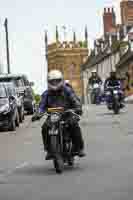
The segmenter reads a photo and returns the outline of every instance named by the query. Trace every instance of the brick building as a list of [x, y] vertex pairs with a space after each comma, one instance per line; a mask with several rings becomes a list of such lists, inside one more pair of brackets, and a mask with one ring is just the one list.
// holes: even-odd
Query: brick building
[[121, 10], [121, 16], [122, 24], [125, 25], [133, 25], [133, 1], [131, 0], [122, 0], [120, 4]]
[[115, 29], [116, 27], [116, 16], [113, 8], [104, 8], [103, 19], [104, 33], [104, 35], [108, 35], [114, 27]]
[[52, 69], [58, 69], [62, 71], [64, 75], [65, 80], [70, 80], [71, 85], [72, 85], [76, 92], [79, 97], [82, 97], [83, 95], [83, 83], [81, 74], [81, 67], [80, 67], [85, 61], [88, 57], [88, 45], [87, 38], [88, 40], [87, 32], [87, 28], [85, 31], [85, 40], [83, 41], [76, 41], [76, 35], [74, 32], [73, 37], [73, 41], [67, 41], [61, 42], [59, 41], [59, 37], [58, 30], [56, 30], [56, 42], [49, 44], [48, 43], [47, 35], [45, 35], [46, 51], [46, 55], [48, 67], [48, 71]]

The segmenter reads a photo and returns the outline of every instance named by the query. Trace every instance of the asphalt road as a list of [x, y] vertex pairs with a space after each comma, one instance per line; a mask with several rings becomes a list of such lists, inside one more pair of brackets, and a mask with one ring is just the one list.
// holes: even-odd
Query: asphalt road
[[40, 132], [42, 121], [33, 123], [30, 122], [30, 117], [28, 117], [23, 125], [14, 133], [8, 132], [0, 132], [0, 139], [0, 200], [80, 200], [133, 200], [133, 116], [132, 118], [133, 109], [133, 105], [129, 105], [119, 116], [115, 116], [107, 110], [105, 106], [93, 106], [85, 107], [84, 115], [81, 121], [81, 124], [85, 141], [85, 148], [87, 155], [84, 159], [76, 159], [74, 168], [66, 167], [62, 175], [57, 175], [55, 172], [51, 161], [45, 161]]

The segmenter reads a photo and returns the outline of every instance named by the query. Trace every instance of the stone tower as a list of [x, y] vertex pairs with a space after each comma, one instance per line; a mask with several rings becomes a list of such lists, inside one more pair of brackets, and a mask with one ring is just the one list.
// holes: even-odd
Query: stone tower
[[79, 97], [82, 97], [83, 92], [82, 87], [83, 89], [83, 83], [81, 74], [82, 68], [81, 70], [81, 65], [85, 62], [88, 57], [88, 39], [87, 26], [85, 29], [85, 37], [84, 41], [77, 41], [76, 34], [77, 33], [73, 32], [73, 41], [66, 41], [60, 42], [59, 38], [58, 27], [56, 27], [56, 41], [51, 44], [48, 44], [48, 42], [47, 33], [45, 33], [46, 56], [48, 67], [48, 71], [50, 71], [52, 69], [57, 69], [61, 70], [64, 75], [64, 79], [66, 80], [70, 80], [71, 85], [72, 85], [76, 92]]

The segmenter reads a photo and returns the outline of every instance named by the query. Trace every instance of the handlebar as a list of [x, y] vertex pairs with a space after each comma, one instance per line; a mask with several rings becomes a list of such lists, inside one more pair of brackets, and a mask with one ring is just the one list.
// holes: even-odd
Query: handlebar
[[120, 86], [107, 86], [107, 89], [111, 89], [118, 88], [120, 89]]
[[[37, 113], [33, 116], [32, 117], [31, 119], [32, 121], [33, 122], [41, 119], [44, 115], [48, 116], [51, 115], [47, 112], [43, 112], [45, 113]], [[79, 118], [79, 116], [73, 109], [69, 109], [63, 112], [66, 113], [71, 113], [77, 117]]]

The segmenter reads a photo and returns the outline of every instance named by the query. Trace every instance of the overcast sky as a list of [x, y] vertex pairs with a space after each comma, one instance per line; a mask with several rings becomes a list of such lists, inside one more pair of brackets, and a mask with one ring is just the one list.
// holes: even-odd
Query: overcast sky
[[92, 0], [94, 1], [86, 0], [21, 0], [23, 1], [16, 0], [5, 0], [1, 1], [0, 10], [0, 31], [1, 29], [0, 38], [0, 61], [3, 65], [4, 71], [6, 71], [6, 59], [5, 38], [5, 34], [3, 25], [5, 17], [7, 17], [9, 22], [9, 32], [10, 46], [11, 68], [12, 72], [15, 73], [19, 72], [21, 73], [25, 73], [28, 75], [29, 79], [35, 82], [35, 88], [40, 94], [46, 87], [46, 76], [47, 66], [45, 58], [44, 33], [44, 29], [48, 30], [49, 36], [49, 42], [54, 41], [55, 39], [55, 26], [58, 25], [59, 27], [61, 38], [63, 38], [63, 31], [61, 27], [65, 25], [67, 29], [67, 38], [70, 39], [72, 35], [72, 30], [76, 30], [78, 39], [84, 39], [84, 28], [86, 24], [88, 28], [89, 41], [91, 48], [94, 39], [102, 33], [102, 14], [104, 6], [109, 6], [113, 5], [116, 9], [119, 23], [119, 0]]

